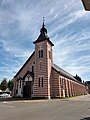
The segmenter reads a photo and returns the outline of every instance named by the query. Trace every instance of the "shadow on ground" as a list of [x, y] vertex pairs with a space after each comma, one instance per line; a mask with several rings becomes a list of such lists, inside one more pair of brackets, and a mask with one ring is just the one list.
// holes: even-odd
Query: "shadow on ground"
[[79, 119], [82, 120], [90, 120], [90, 117], [85, 117], [87, 118]]
[[0, 102], [7, 101], [20, 101], [27, 100], [31, 100], [28, 98], [0, 98]]
[[15, 97], [16, 98], [13, 97], [11, 98], [0, 98], [0, 102], [7, 101], [19, 101], [28, 100], [26, 101], [31, 100], [45, 100], [45, 98], [36, 98], [30, 99], [32, 98], [27, 98]]

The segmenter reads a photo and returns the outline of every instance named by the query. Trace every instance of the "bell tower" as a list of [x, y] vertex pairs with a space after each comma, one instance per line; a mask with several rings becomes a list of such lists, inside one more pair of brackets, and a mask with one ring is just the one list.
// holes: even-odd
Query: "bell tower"
[[50, 40], [47, 34], [47, 29], [45, 27], [44, 20], [43, 18], [43, 22], [42, 27], [40, 31], [40, 34], [37, 40], [33, 42], [35, 45], [35, 74], [34, 79], [35, 77], [34, 82], [34, 97], [50, 98], [50, 79], [52, 64], [52, 46], [54, 46], [54, 45]]

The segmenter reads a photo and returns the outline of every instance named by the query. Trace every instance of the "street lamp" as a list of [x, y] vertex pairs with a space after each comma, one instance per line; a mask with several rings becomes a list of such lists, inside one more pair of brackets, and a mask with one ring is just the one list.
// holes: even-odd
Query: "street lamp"
[[82, 0], [83, 5], [86, 11], [90, 11], [90, 0]]

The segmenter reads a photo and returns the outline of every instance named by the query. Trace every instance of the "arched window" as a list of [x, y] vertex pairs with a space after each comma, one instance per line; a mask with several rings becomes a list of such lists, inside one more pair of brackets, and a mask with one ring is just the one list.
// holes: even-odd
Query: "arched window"
[[43, 76], [42, 78], [42, 88], [43, 86]]
[[51, 59], [52, 58], [51, 53], [51, 51], [49, 51], [49, 58]]
[[43, 49], [39, 50], [39, 58], [42, 58], [43, 56]]
[[38, 78], [38, 87], [43, 87], [43, 77], [39, 77], [41, 78]]
[[32, 73], [34, 73], [34, 66], [32, 66]]
[[38, 84], [40, 88], [40, 78], [38, 78]]

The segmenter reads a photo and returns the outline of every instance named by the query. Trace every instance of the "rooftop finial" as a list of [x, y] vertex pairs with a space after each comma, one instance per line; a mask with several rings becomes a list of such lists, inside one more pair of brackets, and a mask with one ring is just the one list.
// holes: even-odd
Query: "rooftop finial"
[[45, 23], [45, 17], [43, 17], [43, 28], [45, 26], [44, 21]]
[[45, 20], [45, 17], [43, 17], [43, 24]]
[[40, 29], [41, 34], [47, 34], [47, 29], [45, 27], [45, 23], [44, 25], [45, 18], [43, 16], [43, 22], [41, 30]]

